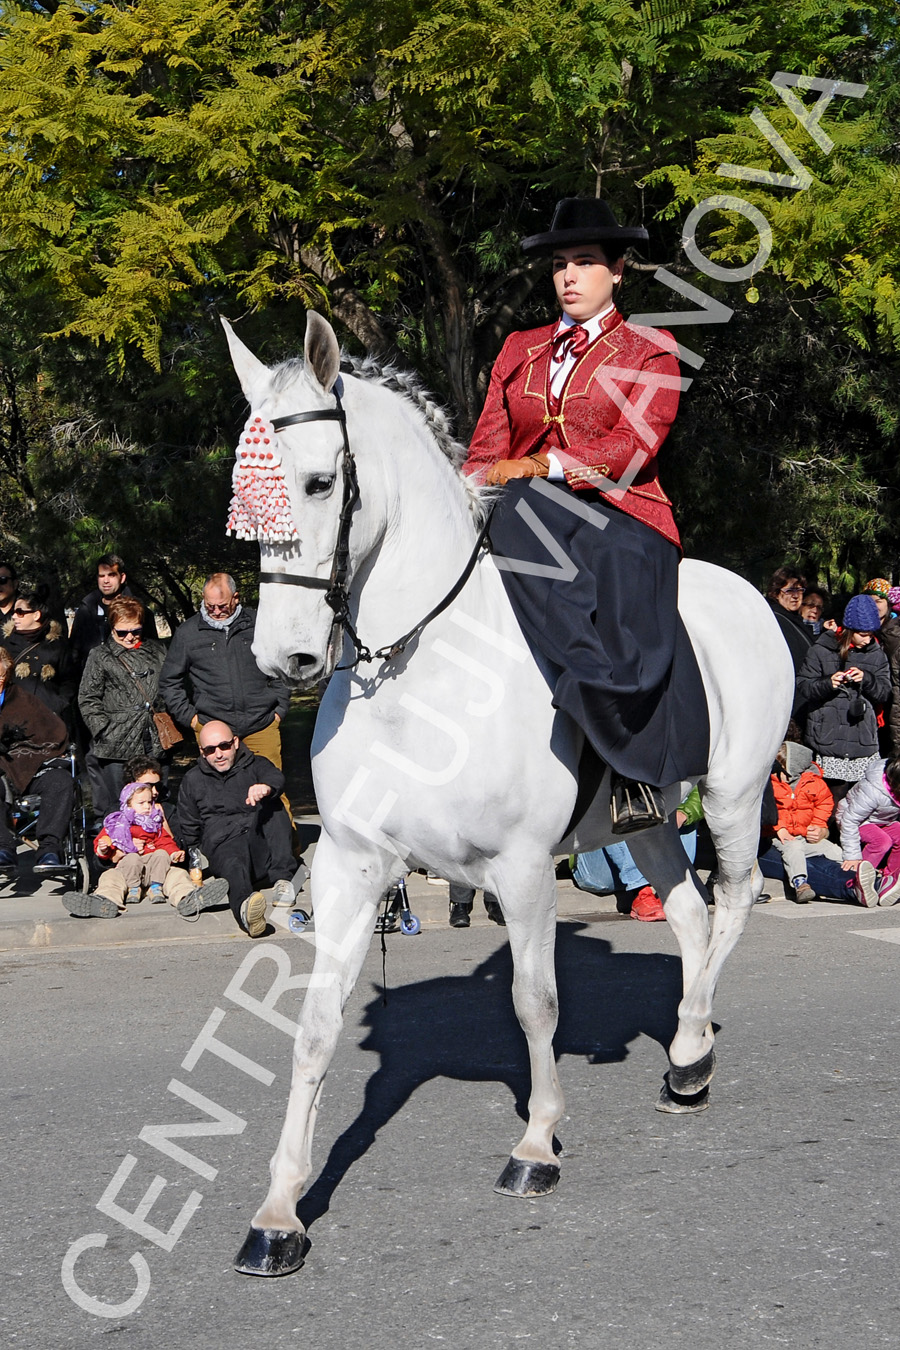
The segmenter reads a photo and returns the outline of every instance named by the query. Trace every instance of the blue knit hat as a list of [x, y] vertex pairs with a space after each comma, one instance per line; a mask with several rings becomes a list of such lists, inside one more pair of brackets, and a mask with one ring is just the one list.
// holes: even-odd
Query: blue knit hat
[[861, 632], [878, 632], [882, 626], [877, 606], [873, 598], [867, 595], [856, 595], [850, 599], [845, 609], [843, 617], [843, 629]]

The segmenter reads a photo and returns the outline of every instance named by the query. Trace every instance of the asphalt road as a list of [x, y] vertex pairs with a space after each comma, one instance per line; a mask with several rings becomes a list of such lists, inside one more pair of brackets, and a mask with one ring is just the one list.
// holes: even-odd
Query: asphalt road
[[[680, 965], [668, 926], [635, 923], [599, 901], [588, 924], [564, 906], [557, 953], [563, 1014], [556, 1042], [568, 1110], [560, 1128], [562, 1179], [556, 1195], [539, 1201], [498, 1198], [491, 1188], [522, 1128], [515, 1112], [528, 1091], [523, 1041], [510, 1011], [508, 951], [502, 931], [482, 922], [460, 933], [443, 926], [445, 897], [418, 938], [388, 938], [388, 1004], [380, 1001], [381, 954], [373, 943], [326, 1087], [316, 1135], [314, 1184], [301, 1206], [313, 1244], [302, 1272], [277, 1282], [240, 1278], [230, 1265], [264, 1189], [289, 1085], [290, 1037], [260, 1011], [277, 970], [273, 949], [292, 978], [312, 969], [313, 947], [282, 930], [254, 945], [214, 922], [185, 932], [167, 906], [138, 919], [54, 923], [44, 943], [10, 942], [2, 953], [4, 1190], [2, 1340], [11, 1350], [116, 1344], [136, 1350], [250, 1350], [254, 1347], [519, 1347], [822, 1347], [863, 1350], [898, 1344], [897, 1024], [900, 912], [775, 902], [758, 908], [722, 979], [716, 1005], [719, 1063], [709, 1112], [691, 1119], [654, 1112], [678, 996]], [[164, 1247], [136, 1234], [134, 1213], [157, 1175], [167, 1183], [144, 1215], [162, 1237], [181, 1216], [185, 1226]], [[153, 1136], [152, 1126], [213, 1118], [218, 1134]], [[150, 1279], [138, 1308], [109, 1318], [87, 1310], [91, 1300], [125, 1305]], [[272, 1007], [285, 1018], [296, 1016], [300, 993], [288, 990]], [[205, 1028], [231, 1048], [226, 1058], [200, 1046]]]

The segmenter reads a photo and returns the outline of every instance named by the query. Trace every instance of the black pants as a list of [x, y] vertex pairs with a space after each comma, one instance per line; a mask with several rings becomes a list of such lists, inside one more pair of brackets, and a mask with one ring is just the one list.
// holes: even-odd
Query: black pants
[[[456, 883], [450, 883], [449, 888], [450, 905], [460, 905], [471, 911], [474, 902], [475, 890]], [[485, 906], [490, 900], [499, 903], [492, 893], [484, 891]]]
[[243, 903], [258, 885], [271, 885], [278, 879], [291, 880], [297, 867], [291, 852], [291, 827], [289, 818], [280, 800], [276, 798], [263, 801], [256, 814], [252, 826], [215, 844], [201, 840], [201, 846], [209, 861], [211, 873], [227, 879], [229, 887], [229, 904], [240, 927], [240, 910]]
[[[55, 767], [39, 774], [28, 786], [28, 793], [40, 794], [40, 806], [36, 829], [36, 835], [43, 849], [58, 852], [67, 833], [74, 802], [74, 782], [68, 767]], [[8, 804], [3, 800], [0, 804], [0, 848], [15, 849], [14, 837], [8, 823]]]
[[[581, 727], [599, 757], [623, 776], [661, 786], [705, 772], [708, 765], [709, 728], [705, 694], [693, 650], [677, 611], [679, 552], [674, 545], [645, 524], [620, 510], [596, 491], [576, 492], [554, 482], [551, 495], [532, 488], [527, 480], [508, 483], [494, 509], [489, 532], [506, 591], [528, 644], [553, 664], [553, 702]], [[535, 516], [563, 554], [565, 566], [551, 556], [532, 523]], [[521, 568], [536, 565], [546, 570], [535, 576]]]
[[93, 814], [96, 822], [101, 823], [104, 817], [120, 807], [119, 797], [124, 783], [124, 761], [98, 758], [91, 750], [85, 755], [85, 765], [90, 786]]

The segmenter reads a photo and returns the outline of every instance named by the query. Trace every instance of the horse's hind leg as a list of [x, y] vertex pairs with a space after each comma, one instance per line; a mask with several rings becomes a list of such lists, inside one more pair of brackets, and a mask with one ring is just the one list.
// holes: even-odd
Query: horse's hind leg
[[629, 846], [638, 865], [651, 882], [663, 902], [667, 920], [679, 944], [682, 961], [683, 996], [678, 1009], [678, 1028], [669, 1051], [668, 1087], [663, 1089], [663, 1097], [673, 1088], [672, 1105], [664, 1109], [693, 1110], [706, 1108], [708, 1094], [706, 1090], [714, 1068], [713, 1033], [708, 1015], [701, 1023], [692, 1016], [690, 1002], [693, 992], [703, 981], [703, 974], [709, 951], [710, 929], [705, 890], [685, 853], [674, 822], [671, 818], [663, 827], [632, 836]]
[[294, 1044], [292, 1083], [286, 1116], [277, 1148], [270, 1164], [271, 1183], [265, 1200], [252, 1219], [249, 1234], [234, 1262], [238, 1273], [269, 1276], [286, 1274], [302, 1265], [305, 1248], [305, 1231], [296, 1213], [297, 1202], [312, 1170], [311, 1151], [316, 1114], [324, 1078], [334, 1053], [343, 1022], [343, 1008], [355, 984], [371, 939], [377, 904], [391, 878], [389, 861], [369, 856], [352, 861], [324, 832], [317, 846], [311, 877], [316, 921], [316, 954]]
[[534, 1197], [554, 1190], [560, 1171], [553, 1149], [554, 1130], [565, 1110], [552, 1044], [558, 1018], [558, 1007], [554, 961], [556, 912], [556, 884], [550, 857], [527, 863], [517, 862], [515, 867], [503, 867], [497, 890], [506, 921], [514, 968], [512, 993], [515, 1011], [528, 1043], [531, 1077], [527, 1128], [494, 1188], [499, 1194]]

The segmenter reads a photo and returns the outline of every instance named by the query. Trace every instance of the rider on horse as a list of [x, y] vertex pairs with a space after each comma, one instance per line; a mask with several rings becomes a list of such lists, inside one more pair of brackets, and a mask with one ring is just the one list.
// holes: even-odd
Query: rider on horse
[[[613, 829], [621, 834], [658, 823], [666, 814], [659, 788], [706, 771], [709, 721], [693, 654], [677, 613], [679, 538], [670, 503], [656, 477], [656, 455], [675, 417], [681, 384], [677, 359], [668, 350], [628, 326], [614, 304], [614, 294], [623, 276], [625, 248], [649, 237], [642, 227], [620, 227], [607, 203], [570, 197], [558, 203], [549, 232], [523, 239], [525, 253], [550, 255], [561, 318], [553, 324], [509, 336], [495, 364], [486, 401], [464, 470], [490, 485], [507, 485], [494, 509], [490, 534], [507, 590], [527, 639], [555, 666], [554, 704], [574, 717], [596, 753], [614, 771]], [[547, 567], [547, 530], [569, 561], [561, 568]], [[548, 486], [534, 492], [531, 478], [545, 479]]]

